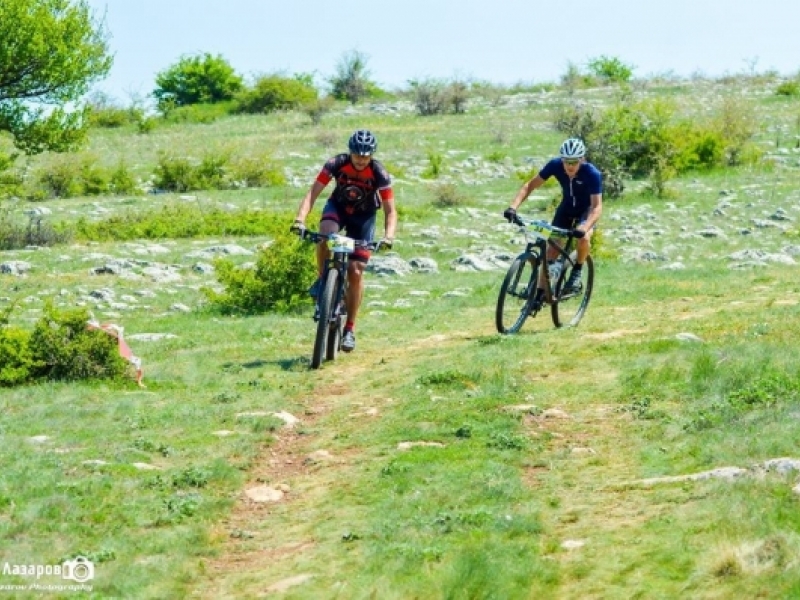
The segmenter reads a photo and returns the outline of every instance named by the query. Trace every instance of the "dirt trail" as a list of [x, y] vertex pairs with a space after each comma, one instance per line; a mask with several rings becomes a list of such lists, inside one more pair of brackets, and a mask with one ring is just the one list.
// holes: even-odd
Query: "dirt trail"
[[[253, 590], [265, 590], [272, 585], [276, 585], [273, 591], [304, 581], [301, 573], [294, 573], [292, 566], [302, 554], [314, 551], [317, 547], [317, 540], [306, 515], [319, 512], [328, 491], [339, 482], [349, 480], [347, 473], [358, 460], [357, 449], [348, 455], [326, 456], [320, 453], [329, 432], [309, 435], [305, 432], [320, 432], [326, 419], [336, 412], [352, 410], [353, 418], [376, 418], [362, 411], [375, 397], [353, 389], [352, 385], [368, 368], [373, 375], [380, 376], [383, 370], [395, 369], [397, 362], [419, 350], [456, 344], [477, 334], [448, 335], [438, 334], [381, 350], [386, 363], [366, 365], [355, 356], [342, 356], [334, 363], [327, 363], [318, 371], [309, 374], [318, 379], [301, 419], [302, 427], [284, 428], [275, 437], [275, 441], [263, 448], [229, 516], [215, 527], [212, 535], [220, 541], [221, 549], [219, 556], [205, 562], [206, 577], [192, 598], [253, 597]], [[278, 502], [255, 502], [247, 497], [246, 490], [266, 485], [285, 490], [285, 496]]]

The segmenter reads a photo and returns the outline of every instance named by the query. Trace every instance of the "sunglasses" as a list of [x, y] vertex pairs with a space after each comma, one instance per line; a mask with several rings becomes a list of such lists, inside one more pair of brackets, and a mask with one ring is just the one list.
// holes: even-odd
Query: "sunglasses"
[[562, 159], [563, 163], [570, 166], [574, 166], [580, 164], [581, 160], [582, 159]]

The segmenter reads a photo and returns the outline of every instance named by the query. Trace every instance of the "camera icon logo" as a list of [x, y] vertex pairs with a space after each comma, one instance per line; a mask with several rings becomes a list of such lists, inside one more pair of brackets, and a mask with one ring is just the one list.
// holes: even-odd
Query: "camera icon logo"
[[78, 583], [82, 583], [90, 580], [94, 578], [94, 563], [81, 555], [72, 560], [65, 561], [62, 566], [62, 578], [74, 581]]

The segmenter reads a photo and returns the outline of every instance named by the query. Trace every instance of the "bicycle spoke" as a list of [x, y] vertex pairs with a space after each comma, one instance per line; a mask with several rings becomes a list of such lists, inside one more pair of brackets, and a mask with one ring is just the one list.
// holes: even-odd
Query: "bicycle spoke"
[[538, 270], [538, 258], [529, 254], [523, 254], [515, 259], [509, 269], [501, 286], [496, 309], [496, 326], [499, 333], [517, 333], [530, 314], [530, 297], [535, 293]]
[[575, 326], [579, 323], [585, 313], [591, 298], [594, 278], [594, 268], [592, 258], [588, 256], [581, 270], [580, 284], [573, 289], [567, 289], [566, 284], [571, 272], [567, 267], [561, 274], [556, 289], [558, 293], [551, 307], [552, 318], [556, 327]]

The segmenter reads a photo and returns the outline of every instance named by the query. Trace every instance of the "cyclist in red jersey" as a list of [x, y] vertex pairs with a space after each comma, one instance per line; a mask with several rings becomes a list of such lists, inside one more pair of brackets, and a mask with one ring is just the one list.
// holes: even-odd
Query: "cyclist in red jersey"
[[[381, 247], [391, 249], [393, 242], [397, 221], [390, 175], [382, 164], [372, 157], [378, 147], [376, 137], [368, 130], [356, 130], [348, 141], [349, 153], [336, 154], [326, 162], [299, 206], [292, 230], [298, 232], [305, 230], [305, 220], [322, 191], [331, 181], [335, 181], [335, 186], [323, 209], [319, 230], [323, 234], [336, 233], [343, 229], [348, 237], [369, 242], [373, 241], [377, 211], [383, 207], [385, 235], [381, 242]], [[355, 324], [364, 289], [363, 273], [371, 253], [365, 248], [357, 248], [349, 264], [347, 296], [345, 300], [347, 309], [347, 319], [342, 340], [342, 351], [349, 352], [355, 348]], [[325, 241], [317, 245], [317, 261], [320, 275], [329, 254], [329, 250]], [[319, 278], [308, 292], [315, 298], [318, 294], [321, 283]]]

